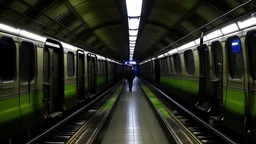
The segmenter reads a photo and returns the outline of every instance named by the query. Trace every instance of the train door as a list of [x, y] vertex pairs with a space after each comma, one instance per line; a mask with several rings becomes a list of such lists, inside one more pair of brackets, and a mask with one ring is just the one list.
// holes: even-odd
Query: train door
[[199, 109], [203, 111], [207, 111], [209, 110], [211, 105], [210, 104], [210, 100], [211, 100], [209, 92], [210, 92], [210, 65], [209, 54], [209, 50], [207, 46], [207, 45], [203, 44], [202, 42], [198, 48], [199, 56], [199, 67], [200, 71], [199, 82], [199, 93], [198, 91], [199, 96], [199, 100], [196, 105]]
[[77, 54], [76, 58], [77, 64], [77, 71], [76, 69], [77, 75], [77, 86], [76, 90], [77, 94], [77, 98], [78, 102], [85, 99], [85, 55], [84, 51], [80, 50], [77, 50]]
[[246, 101], [245, 101], [247, 93], [246, 82], [247, 77], [246, 79], [244, 64], [243, 53], [242, 45], [239, 37], [237, 36], [232, 36], [227, 39], [225, 43], [226, 55], [224, 55], [228, 58], [226, 60], [227, 68], [225, 77], [226, 81], [226, 86], [225, 90], [223, 94], [223, 114], [224, 118], [223, 120], [223, 124], [237, 132], [242, 134], [244, 131], [245, 109]]
[[60, 114], [63, 109], [64, 86], [64, 63], [63, 56], [64, 58], [63, 48], [61, 44], [60, 43], [50, 39], [47, 39], [44, 46], [44, 62], [43, 67], [44, 71], [43, 80], [43, 88], [44, 90], [43, 99], [45, 111], [46, 116], [50, 117], [54, 117]]
[[256, 136], [255, 138], [256, 132], [256, 122], [255, 124], [256, 118], [256, 57], [255, 55], [256, 51], [255, 46], [256, 48], [256, 30], [252, 30], [252, 31], [247, 32], [246, 36], [245, 43], [247, 54], [247, 58], [248, 76], [248, 94], [246, 95], [245, 108], [247, 120], [246, 122], [245, 129], [246, 132], [250, 131], [249, 135], [248, 135], [252, 140], [256, 141]]
[[96, 93], [96, 66], [97, 58], [95, 54], [88, 53], [87, 55], [88, 65], [88, 82], [89, 94], [91, 95], [95, 95]]
[[222, 114], [222, 108], [223, 86], [223, 52], [222, 44], [218, 41], [216, 41], [211, 44], [212, 62], [212, 66], [213, 70], [212, 74], [212, 80], [211, 80], [213, 88], [212, 89], [212, 94], [214, 98], [212, 104], [212, 110], [213, 108], [212, 114], [212, 118], [213, 118], [218, 121]]
[[155, 61], [155, 84], [160, 85], [160, 61], [161, 60], [157, 59]]

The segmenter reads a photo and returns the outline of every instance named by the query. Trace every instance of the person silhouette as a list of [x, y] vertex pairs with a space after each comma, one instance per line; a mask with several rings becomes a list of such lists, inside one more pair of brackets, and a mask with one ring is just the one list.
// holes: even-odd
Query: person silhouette
[[129, 85], [129, 91], [132, 91], [133, 81], [133, 80], [135, 77], [135, 73], [133, 69], [132, 70], [132, 66], [128, 66], [128, 68], [126, 72], [125, 73], [125, 77], [127, 80], [129, 84], [128, 87]]

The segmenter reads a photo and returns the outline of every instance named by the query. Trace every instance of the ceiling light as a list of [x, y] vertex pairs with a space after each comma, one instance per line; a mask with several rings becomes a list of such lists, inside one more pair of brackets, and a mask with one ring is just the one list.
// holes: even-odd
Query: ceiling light
[[223, 35], [221, 31], [220, 30], [220, 29], [217, 30], [210, 33], [205, 36], [204, 41], [212, 39]]
[[0, 29], [4, 31], [16, 34], [19, 34], [20, 30], [21, 29], [17, 29], [4, 24], [1, 24], [0, 22]]
[[129, 29], [138, 29], [139, 27], [140, 22], [140, 18], [128, 18], [128, 23]]
[[46, 38], [35, 34], [24, 30], [21, 30], [20, 33], [21, 36], [28, 37], [28, 38], [42, 42], [45, 42], [46, 40]]
[[129, 40], [131, 41], [135, 41], [137, 38], [137, 36], [129, 36]]
[[129, 35], [137, 35], [138, 34], [138, 30], [129, 30]]
[[134, 43], [135, 45], [136, 41], [130, 41], [130, 43]]
[[45, 45], [57, 48], [60, 48], [60, 45], [54, 43], [48, 42], [46, 42]]
[[200, 44], [200, 38], [199, 38], [195, 40], [195, 42], [197, 45]]
[[195, 42], [193, 41], [192, 41], [188, 43], [183, 45], [178, 48], [179, 50], [183, 50], [187, 48], [195, 46]]
[[251, 17], [253, 18], [250, 18], [246, 20], [242, 21], [238, 21], [237, 23], [240, 29], [243, 29], [251, 26], [256, 25], [256, 18], [255, 17]]
[[127, 12], [128, 16], [133, 17], [137, 17], [141, 15], [142, 4], [142, 0], [126, 0], [126, 4]]
[[237, 31], [238, 29], [239, 31], [238, 25], [237, 27], [236, 23], [232, 23], [234, 24], [231, 24], [223, 28], [221, 28], [222, 33], [225, 34], [226, 34]]
[[162, 55], [159, 55], [158, 58], [160, 58], [164, 57], [163, 53]]
[[130, 44], [130, 46], [135, 46], [135, 44]]

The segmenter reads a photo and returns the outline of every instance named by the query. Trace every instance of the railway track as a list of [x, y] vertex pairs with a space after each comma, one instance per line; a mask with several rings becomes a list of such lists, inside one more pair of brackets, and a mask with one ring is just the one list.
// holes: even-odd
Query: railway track
[[[220, 131], [213, 127], [209, 124], [195, 115], [184, 107], [171, 98], [159, 89], [153, 85], [145, 81], [140, 82], [147, 87], [149, 89], [159, 102], [161, 106], [161, 108], [165, 109], [168, 114], [169, 114], [171, 118], [168, 118], [160, 114], [159, 109], [155, 106], [156, 110], [164, 122], [167, 127], [170, 127], [170, 129], [175, 129], [177, 133], [179, 131], [176, 129], [182, 129], [182, 133], [186, 133], [185, 134], [188, 138], [190, 143], [195, 143], [216, 144], [220, 144], [218, 143], [224, 144], [228, 143], [229, 144], [237, 144], [237, 142], [233, 140], [229, 137], [224, 134]], [[176, 143], [183, 143], [184, 137], [178, 134], [174, 134], [178, 137]]]
[[76, 143], [80, 140], [83, 140], [83, 142], [92, 142], [96, 137], [99, 130], [108, 116], [118, 97], [122, 90], [123, 84], [119, 83], [114, 86], [99, 96], [97, 98], [67, 117], [48, 129], [25, 143], [28, 144], [35, 144], [33, 143], [42, 144], [59, 144], [72, 143]]

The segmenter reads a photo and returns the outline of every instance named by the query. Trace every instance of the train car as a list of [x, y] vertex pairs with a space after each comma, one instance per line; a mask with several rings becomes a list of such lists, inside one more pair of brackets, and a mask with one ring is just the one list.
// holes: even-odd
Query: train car
[[[114, 77], [114, 69], [112, 65], [107, 72], [108, 62], [114, 63], [120, 67], [122, 64], [99, 55], [85, 51], [84, 50], [60, 41], [33, 34], [23, 30], [13, 28], [4, 24], [0, 24], [0, 30], [4, 32], [0, 32], [0, 67], [1, 65], [0, 75], [0, 141], [10, 136], [29, 129], [44, 122], [60, 116], [67, 110], [71, 109], [82, 103], [86, 104], [87, 100], [106, 90], [106, 89], [115, 82], [107, 77]], [[120, 80], [119, 76], [116, 80]]]
[[[143, 78], [150, 81], [168, 93], [172, 94], [177, 98], [194, 107], [208, 114], [210, 118], [216, 121], [239, 134], [248, 136], [251, 140], [256, 141], [256, 124], [253, 122], [256, 120], [255, 81], [256, 57], [253, 55], [256, 53], [255, 49], [256, 41], [256, 24], [254, 16], [250, 18], [236, 21], [215, 30], [198, 39], [176, 48], [166, 53], [140, 63], [141, 67], [141, 74]], [[153, 81], [151, 78], [149, 75], [153, 75]], [[152, 68], [148, 66], [152, 64]]]

